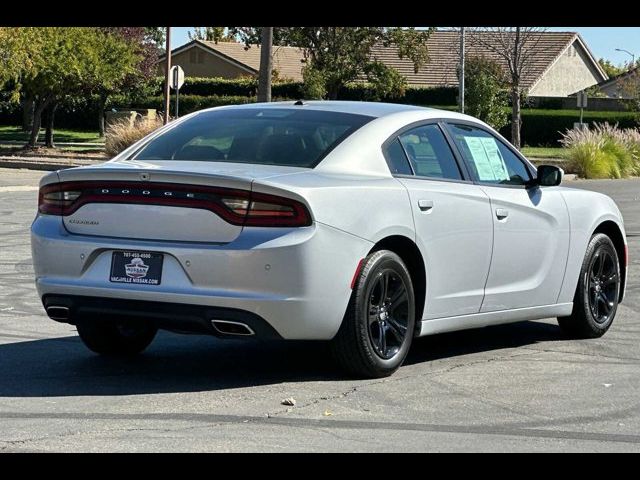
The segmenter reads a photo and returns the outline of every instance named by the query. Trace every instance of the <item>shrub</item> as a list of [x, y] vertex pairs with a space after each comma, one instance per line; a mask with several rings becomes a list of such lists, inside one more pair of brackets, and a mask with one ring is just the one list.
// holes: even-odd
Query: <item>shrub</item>
[[[580, 110], [556, 110], [534, 109], [522, 109], [522, 144], [530, 146], [557, 146], [562, 139], [565, 132], [572, 129], [574, 123], [579, 121]], [[633, 128], [638, 125], [635, 113], [627, 112], [585, 111], [583, 122], [589, 124], [604, 123], [617, 124], [622, 128]], [[506, 138], [510, 138], [510, 124], [499, 130]]]
[[566, 132], [563, 136], [561, 143], [568, 148], [568, 158], [574, 171], [583, 178], [621, 178], [640, 174], [640, 132], [636, 129], [623, 129], [606, 124], [596, 124], [592, 130], [572, 129]]
[[466, 113], [482, 120], [496, 129], [500, 129], [508, 123], [508, 108], [509, 100], [503, 68], [496, 61], [482, 57], [470, 57], [465, 70], [465, 95]]
[[161, 117], [144, 117], [132, 123], [126, 122], [115, 122], [108, 127], [105, 133], [105, 150], [108, 155], [115, 156], [142, 138], [160, 127], [163, 123]]

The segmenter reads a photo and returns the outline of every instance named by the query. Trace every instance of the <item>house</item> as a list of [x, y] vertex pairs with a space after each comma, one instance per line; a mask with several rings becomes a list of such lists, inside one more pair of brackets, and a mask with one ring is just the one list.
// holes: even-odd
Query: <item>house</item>
[[633, 97], [635, 93], [639, 90], [640, 85], [640, 68], [636, 67], [612, 78], [598, 84], [598, 90], [608, 98], [628, 99]]
[[[564, 97], [607, 80], [608, 78], [579, 34], [575, 32], [558, 32], [545, 31], [535, 33], [535, 38], [531, 42], [532, 64], [522, 79], [521, 83], [528, 95], [536, 97]], [[248, 50], [243, 43], [229, 42], [213, 42], [194, 40], [172, 51], [172, 63], [180, 65], [184, 70], [186, 76], [236, 78], [244, 76], [254, 76], [258, 74], [260, 59], [260, 46], [251, 46]], [[411, 60], [399, 58], [397, 47], [376, 46], [372, 52], [372, 57], [396, 69], [406, 77], [409, 85], [425, 87], [458, 87], [457, 69], [459, 58], [459, 32], [455, 30], [437, 30], [431, 34], [427, 42], [430, 59], [417, 73]], [[279, 77], [298, 81], [302, 80], [303, 51], [293, 47], [274, 46], [274, 67]], [[484, 45], [492, 40], [490, 31], [475, 31], [467, 35], [466, 56], [482, 56], [494, 59], [506, 67], [506, 62]]]
[[[521, 85], [530, 97], [564, 97], [604, 81], [608, 78], [579, 34], [575, 32], [559, 32], [543, 31], [531, 34], [530, 48], [532, 63], [521, 80]], [[460, 35], [458, 30], [439, 30], [432, 33], [427, 42], [430, 60], [426, 66], [415, 72], [413, 63], [408, 59], [400, 59], [395, 47], [377, 48], [374, 52], [374, 57], [387, 65], [395, 68], [407, 78], [408, 84], [415, 85], [439, 87], [447, 86], [458, 87], [457, 67], [459, 63]], [[493, 32], [480, 30], [471, 32], [466, 35], [465, 50], [466, 57], [479, 56], [496, 60], [506, 70], [506, 61], [485, 45], [498, 42]]]
[[[247, 48], [244, 43], [230, 42], [220, 42], [193, 40], [188, 43], [173, 50], [171, 55], [173, 65], [179, 65], [183, 68], [186, 77], [206, 77], [239, 78], [249, 76], [257, 76], [259, 71], [261, 47], [256, 45]], [[273, 69], [277, 72], [278, 78], [296, 81], [302, 81], [303, 52], [300, 48], [281, 46], [273, 46]], [[162, 73], [164, 74], [164, 56], [162, 56], [158, 63]]]

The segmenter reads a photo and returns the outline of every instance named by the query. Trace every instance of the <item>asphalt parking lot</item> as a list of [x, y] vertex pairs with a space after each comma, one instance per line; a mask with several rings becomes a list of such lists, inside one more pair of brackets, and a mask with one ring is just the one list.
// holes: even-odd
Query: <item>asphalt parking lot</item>
[[[406, 365], [389, 379], [358, 381], [343, 377], [326, 359], [324, 346], [313, 343], [270, 343], [222, 341], [212, 338], [161, 333], [144, 355], [130, 360], [103, 359], [92, 354], [80, 343], [73, 327], [48, 320], [34, 289], [28, 230], [36, 209], [37, 183], [43, 172], [0, 169], [0, 430], [0, 451], [391, 451], [640, 451], [640, 180], [602, 181], [570, 181], [567, 185], [606, 192], [616, 200], [625, 216], [631, 259], [627, 296], [610, 331], [600, 340], [564, 341], [554, 319], [439, 335], [416, 341]], [[287, 396], [297, 399], [294, 408], [280, 405]]]

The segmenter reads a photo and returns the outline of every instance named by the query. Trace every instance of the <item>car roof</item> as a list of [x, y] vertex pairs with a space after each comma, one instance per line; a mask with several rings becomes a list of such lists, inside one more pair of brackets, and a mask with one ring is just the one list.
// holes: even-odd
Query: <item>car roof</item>
[[426, 114], [431, 113], [429, 116], [446, 117], [457, 117], [455, 112], [411, 105], [376, 102], [350, 101], [312, 100], [304, 101], [290, 101], [263, 103], [256, 103], [228, 106], [220, 108], [242, 109], [251, 108], [304, 108], [323, 111], [358, 114], [378, 118], [403, 112], [421, 111]]

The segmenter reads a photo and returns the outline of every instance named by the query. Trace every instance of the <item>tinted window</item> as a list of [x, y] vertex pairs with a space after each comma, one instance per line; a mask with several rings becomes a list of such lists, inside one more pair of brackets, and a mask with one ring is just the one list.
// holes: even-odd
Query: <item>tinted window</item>
[[387, 147], [386, 156], [392, 174], [397, 174], [412, 175], [412, 171], [403, 148], [398, 139], [396, 139]]
[[443, 134], [437, 125], [426, 125], [408, 131], [399, 136], [400, 141], [413, 167], [415, 175], [434, 178], [461, 179], [462, 177], [452, 152]]
[[522, 185], [531, 179], [529, 171], [523, 162], [503, 143], [491, 134], [483, 130], [463, 125], [450, 125], [451, 132], [456, 143], [469, 167], [477, 180], [484, 183]]
[[218, 162], [229, 162], [307, 167], [314, 167], [323, 156], [351, 133], [372, 119], [367, 116], [341, 113], [306, 110], [301, 109], [268, 108], [262, 109], [254, 108], [204, 111], [149, 142], [133, 158], [139, 160], [188, 160]]

